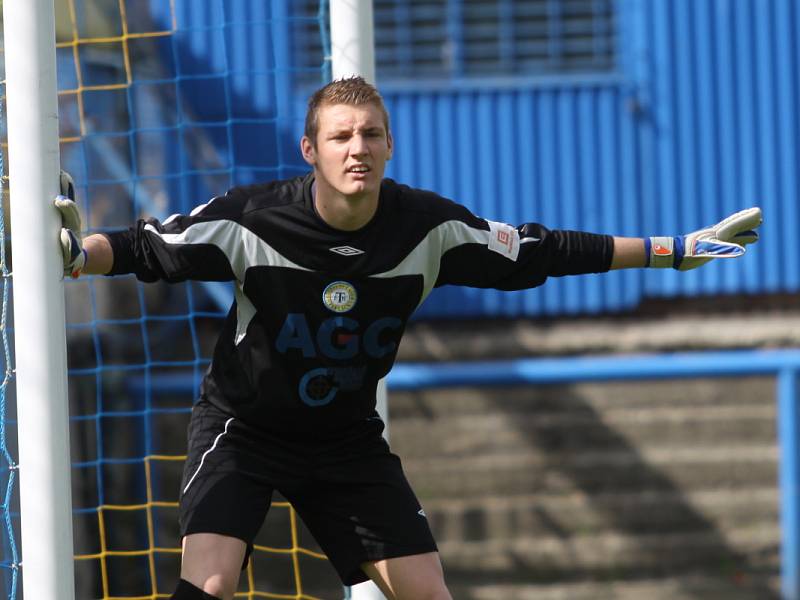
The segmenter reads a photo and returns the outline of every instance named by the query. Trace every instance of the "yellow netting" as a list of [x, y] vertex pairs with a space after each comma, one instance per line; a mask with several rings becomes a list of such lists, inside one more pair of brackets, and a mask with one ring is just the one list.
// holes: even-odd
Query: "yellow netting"
[[[90, 318], [74, 317], [71, 339], [77, 336], [95, 348], [96, 361], [83, 370], [74, 366], [82, 360], [71, 357], [71, 402], [73, 409], [73, 455], [77, 444], [82, 446], [73, 473], [74, 496], [97, 494], [99, 499], [109, 496], [103, 490], [114, 478], [115, 470], [129, 469], [138, 460], [144, 472], [138, 485], [146, 486], [146, 497], [88, 507], [76, 500], [76, 569], [79, 587], [87, 594], [102, 594], [102, 600], [124, 600], [169, 598], [178, 576], [180, 550], [174, 524], [177, 520], [177, 486], [170, 487], [166, 498], [154, 494], [154, 466], [172, 473], [164, 481], [176, 481], [185, 456], [150, 453], [142, 459], [110, 460], [104, 453], [108, 437], [119, 434], [102, 430], [113, 418], [150, 419], [132, 410], [129, 417], [109, 392], [131, 370], [114, 371], [108, 364], [106, 336], [119, 336], [119, 329], [138, 322], [147, 345], [146, 328], [152, 323], [146, 316], [123, 318], [96, 307], [103, 292], [102, 281], [89, 279], [89, 283], [70, 283], [80, 302], [92, 306]], [[104, 179], [90, 173], [88, 139], [101, 133], [104, 120], [124, 120], [124, 115], [105, 116], [95, 95], [91, 111], [86, 106], [90, 94], [107, 94], [102, 100], [116, 113], [130, 111], [131, 87], [137, 84], [137, 64], [132, 45], [149, 40], [170, 41], [182, 31], [176, 12], [176, 0], [169, 0], [169, 27], [142, 31], [142, 16], [150, 2], [125, 0], [56, 0], [57, 50], [63, 68], [65, 55], [72, 56], [73, 77], [60, 77], [59, 103], [62, 163], [73, 172], [81, 191], [80, 203], [90, 232], [124, 224], [131, 210], [129, 198], [124, 210], [114, 203], [122, 190], [145, 188], [154, 180], [168, 182], [176, 178], [167, 168], [145, 173], [136, 154], [130, 158], [137, 181], [120, 181], [119, 170]], [[292, 508], [285, 502], [273, 502], [267, 526], [272, 518], [288, 529], [285, 541], [272, 545], [256, 544], [252, 559], [240, 586], [239, 598], [314, 599], [301, 577], [306, 559], [327, 561], [320, 552], [302, 547], [302, 528]], [[86, 73], [86, 55], [93, 52], [108, 57], [113, 75], [102, 81]], [[197, 352], [187, 360], [173, 363], [198, 371], [208, 354]], [[279, 585], [264, 584], [279, 568], [293, 573]], [[221, 6], [219, 1], [195, 0], [197, 12]], [[207, 153], [211, 142], [194, 134], [192, 141]], [[98, 138], [105, 143], [99, 151], [106, 154], [118, 138]], [[139, 369], [147, 380], [156, 369], [147, 364]], [[99, 397], [95, 414], [85, 407]], [[162, 127], [165, 136], [181, 124]], [[138, 10], [135, 27], [129, 13]], [[251, 31], [258, 33], [262, 24], [255, 23]], [[120, 540], [128, 540], [130, 547], [120, 547]], [[256, 70], [252, 77], [269, 76]], [[220, 24], [207, 23], [203, 26], [221, 28]], [[153, 349], [143, 351], [149, 361]], [[193, 340], [197, 325], [191, 324]], [[184, 437], [185, 428], [174, 435]], [[285, 28], [285, 22], [270, 25]], [[158, 191], [169, 189], [166, 182]], [[142, 298], [151, 292], [138, 292]], [[92, 469], [96, 476], [85, 476]], [[100, 489], [84, 491], [94, 485]]]
[[[100, 552], [76, 555], [76, 561], [96, 561], [101, 575], [102, 596], [104, 600], [149, 600], [169, 597], [172, 592], [159, 587], [158, 583], [160, 578], [156, 568], [158, 555], [180, 555], [180, 547], [162, 547], [157, 544], [154, 523], [153, 509], [158, 508], [177, 509], [178, 501], [162, 501], [154, 499], [152, 493], [152, 474], [151, 465], [154, 460], [175, 463], [183, 463], [185, 456], [156, 456], [144, 458], [147, 490], [147, 502], [142, 504], [106, 505], [99, 506], [96, 510]], [[290, 524], [290, 535], [291, 545], [283, 548], [255, 544], [253, 558], [246, 571], [244, 586], [246, 590], [236, 594], [236, 598], [268, 598], [290, 600], [321, 600], [317, 597], [304, 593], [300, 565], [300, 555], [325, 560], [324, 554], [301, 547], [299, 543], [298, 523], [296, 513], [287, 502], [272, 502], [271, 510], [279, 509], [288, 511]], [[140, 550], [110, 550], [106, 541], [106, 514], [115, 511], [142, 511], [146, 514], [148, 547]], [[150, 588], [145, 594], [135, 595], [113, 595], [110, 589], [107, 560], [112, 557], [146, 557], [149, 573]], [[296, 593], [291, 594], [260, 591], [256, 588], [253, 564], [258, 562], [258, 553], [271, 553], [291, 556]]]
[[[131, 33], [128, 29], [125, 0], [98, 0], [94, 2], [86, 2], [85, 5], [98, 4], [107, 4], [114, 1], [118, 6], [120, 19], [120, 35], [116, 35], [101, 37], [83, 37], [79, 36], [75, 0], [56, 1], [56, 6], [62, 8], [65, 4], [68, 11], [69, 31], [69, 41], [58, 41], [56, 48], [70, 48], [73, 54], [77, 81], [77, 86], [71, 89], [59, 89], [59, 96], [66, 97], [74, 97], [78, 106], [80, 129], [80, 136], [61, 136], [60, 140], [62, 144], [81, 141], [86, 132], [86, 118], [83, 101], [83, 94], [88, 91], [96, 91], [126, 89], [132, 84], [131, 58], [128, 41], [132, 39], [137, 39], [168, 36], [173, 35], [177, 26], [175, 20], [174, 0], [169, 0], [172, 17], [172, 29], [165, 31], [158, 31]], [[96, 85], [84, 85], [83, 81], [79, 48], [83, 45], [93, 44], [120, 44], [124, 59], [125, 75], [125, 82], [112, 84]], [[57, 27], [57, 37], [63, 37], [63, 18]], [[90, 13], [98, 14], [99, 11], [91, 11]]]

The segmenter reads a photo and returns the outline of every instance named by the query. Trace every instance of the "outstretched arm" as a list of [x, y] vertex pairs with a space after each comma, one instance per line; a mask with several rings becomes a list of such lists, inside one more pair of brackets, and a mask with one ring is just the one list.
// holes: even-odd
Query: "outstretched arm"
[[612, 269], [639, 268], [672, 268], [683, 271], [696, 268], [715, 258], [735, 258], [745, 253], [745, 245], [758, 241], [756, 230], [762, 220], [760, 208], [750, 208], [736, 213], [712, 226], [678, 237], [615, 237], [578, 231], [550, 230], [537, 223], [526, 223], [517, 227], [481, 219], [459, 205], [453, 205], [452, 227], [448, 230], [436, 285], [460, 285], [508, 290], [528, 289], [543, 284], [547, 278], [590, 273], [602, 273]]
[[189, 280], [212, 281], [230, 281], [236, 277], [231, 261], [239, 247], [236, 235], [243, 197], [225, 196], [226, 202], [210, 202], [198, 207], [189, 215], [174, 215], [162, 224], [156, 219], [139, 220], [130, 230], [104, 234], [95, 234], [82, 239], [81, 217], [75, 200], [74, 186], [68, 174], [61, 172], [61, 194], [55, 200], [54, 205], [61, 215], [62, 225], [59, 238], [63, 257], [64, 275], [76, 278], [83, 274], [115, 275], [132, 273], [143, 282], [161, 280], [172, 282]]

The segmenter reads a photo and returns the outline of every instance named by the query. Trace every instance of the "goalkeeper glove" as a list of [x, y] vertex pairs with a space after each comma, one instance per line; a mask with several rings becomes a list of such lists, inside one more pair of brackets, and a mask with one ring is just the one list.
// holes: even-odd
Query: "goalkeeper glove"
[[77, 278], [86, 264], [86, 251], [82, 248], [81, 232], [81, 217], [75, 199], [74, 183], [70, 175], [64, 171], [60, 171], [60, 195], [56, 197], [54, 203], [61, 216], [62, 226], [60, 233], [60, 242], [62, 253], [65, 276], [69, 275], [73, 278]]
[[663, 268], [671, 267], [683, 271], [694, 269], [715, 258], [736, 258], [746, 253], [745, 245], [758, 241], [758, 234], [755, 230], [762, 222], [761, 208], [754, 207], [737, 212], [713, 226], [680, 237], [655, 237], [645, 238], [645, 249], [648, 267]]

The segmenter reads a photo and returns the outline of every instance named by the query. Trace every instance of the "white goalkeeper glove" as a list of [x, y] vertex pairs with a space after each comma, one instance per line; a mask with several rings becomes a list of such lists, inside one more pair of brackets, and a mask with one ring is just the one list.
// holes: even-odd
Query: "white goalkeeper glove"
[[54, 204], [61, 216], [62, 226], [60, 233], [60, 242], [62, 253], [65, 276], [78, 277], [85, 265], [86, 259], [86, 251], [82, 248], [81, 231], [81, 217], [75, 199], [74, 183], [70, 175], [64, 171], [60, 171], [60, 195], [56, 197]]
[[736, 258], [746, 253], [745, 245], [758, 241], [758, 234], [755, 230], [762, 222], [761, 208], [754, 207], [737, 212], [715, 225], [683, 236], [673, 237], [655, 237], [645, 238], [645, 248], [648, 267], [663, 268], [671, 267], [683, 271], [694, 269], [715, 258]]

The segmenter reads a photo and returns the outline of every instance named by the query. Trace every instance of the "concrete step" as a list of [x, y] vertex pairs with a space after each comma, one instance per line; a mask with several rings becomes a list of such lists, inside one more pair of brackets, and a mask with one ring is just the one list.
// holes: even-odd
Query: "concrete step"
[[717, 530], [632, 535], [613, 532], [568, 537], [544, 535], [528, 538], [504, 539], [491, 538], [477, 541], [439, 542], [439, 548], [446, 570], [472, 573], [475, 577], [487, 579], [502, 573], [525, 574], [529, 581], [569, 580], [579, 576], [595, 579], [625, 579], [632, 576], [670, 574], [704, 568], [707, 572], [744, 570], [751, 571], [765, 570], [778, 573], [780, 527], [761, 524], [737, 528], [721, 534]]
[[418, 321], [409, 325], [400, 348], [400, 359], [408, 361], [483, 360], [487, 357], [507, 358], [585, 354], [622, 354], [719, 349], [796, 347], [800, 318], [795, 294], [760, 296], [753, 295], [646, 299], [634, 311], [613, 315], [596, 315], [586, 318], [548, 316], [540, 319], [449, 321]]
[[727, 531], [750, 526], [775, 526], [779, 521], [779, 493], [776, 487], [741, 488], [732, 493], [730, 489], [683, 491], [647, 491], [635, 493], [604, 493], [593, 495], [578, 492], [564, 495], [536, 494], [429, 500], [423, 504], [438, 540], [445, 542], [472, 541], [490, 538], [509, 539], [556, 535], [565, 539], [611, 531], [630, 534], [692, 532], [713, 530]]
[[720, 445], [681, 447], [638, 448], [631, 447], [585, 452], [558, 451], [548, 452], [487, 452], [476, 456], [454, 457], [411, 458], [403, 461], [405, 472], [421, 499], [505, 494], [538, 493], [567, 493], [578, 490], [588, 494], [613, 491], [620, 492], [638, 490], [674, 491], [678, 489], [713, 488], [765, 487], [776, 485], [778, 449], [774, 444], [743, 446]]
[[777, 599], [780, 537], [777, 482], [778, 456], [773, 378], [704, 379], [498, 388], [466, 388], [390, 394], [390, 437], [393, 450], [402, 457], [406, 473], [422, 502], [438, 540], [448, 580], [456, 598], [468, 600], [627, 599]]
[[517, 449], [522, 452], [559, 450], [630, 445], [641, 447], [659, 445], [681, 445], [713, 440], [716, 445], [773, 443], [776, 437], [776, 418], [774, 405], [690, 406], [624, 409], [612, 407], [599, 414], [586, 411], [535, 413], [528, 411], [522, 413], [456, 414], [449, 417], [430, 420], [423, 417], [408, 417], [391, 421], [392, 446], [401, 447], [401, 455], [408, 458], [423, 457], [461, 456]]

